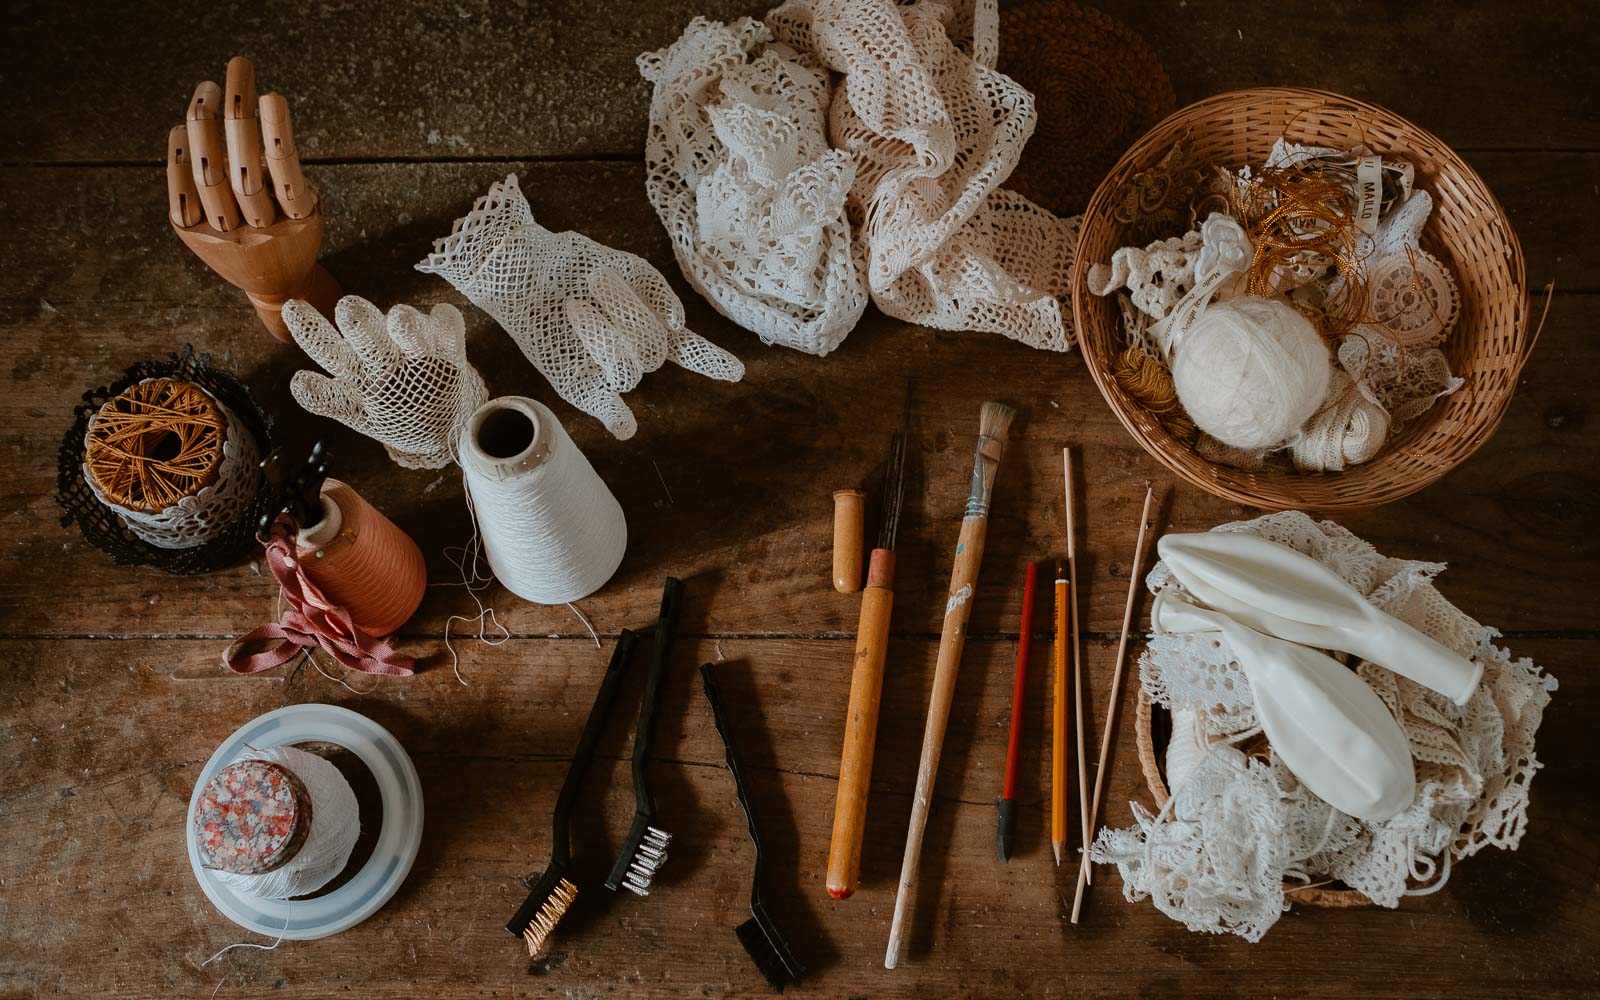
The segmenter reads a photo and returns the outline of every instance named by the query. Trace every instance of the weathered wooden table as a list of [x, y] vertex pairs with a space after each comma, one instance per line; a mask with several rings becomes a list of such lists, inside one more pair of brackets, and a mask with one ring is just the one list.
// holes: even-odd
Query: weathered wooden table
[[[691, 16], [760, 13], [749, 0], [423, 4], [358, 3], [269, 12], [257, 5], [180, 2], [116, 10], [22, 7], [7, 19], [0, 252], [0, 428], [7, 458], [0, 523], [0, 994], [10, 996], [567, 996], [763, 995], [768, 991], [733, 936], [745, 913], [751, 852], [693, 668], [723, 659], [760, 807], [772, 831], [781, 917], [816, 972], [798, 992], [871, 997], [1068, 995], [1534, 997], [1600, 991], [1599, 833], [1593, 783], [1600, 633], [1595, 414], [1600, 145], [1594, 9], [1587, 2], [1277, 8], [1222, 0], [1116, 5], [1165, 60], [1183, 103], [1235, 86], [1288, 83], [1327, 87], [1393, 107], [1459, 148], [1506, 205], [1527, 253], [1529, 284], [1559, 283], [1542, 339], [1500, 432], [1470, 462], [1411, 500], [1340, 520], [1388, 553], [1450, 562], [1442, 591], [1561, 679], [1541, 736], [1529, 831], [1517, 853], [1490, 851], [1458, 867], [1445, 890], [1390, 910], [1292, 911], [1259, 943], [1190, 934], [1145, 903], [1127, 904], [1111, 871], [1091, 890], [1082, 926], [1067, 925], [1074, 871], [1048, 863], [1047, 671], [1031, 673], [1018, 859], [1003, 867], [993, 859], [993, 804], [1003, 765], [1023, 562], [1060, 554], [1059, 446], [1078, 444], [1086, 481], [1085, 593], [1094, 723], [1101, 719], [1143, 482], [1157, 484], [1171, 528], [1192, 531], [1253, 514], [1173, 483], [1112, 420], [1076, 356], [1045, 356], [997, 336], [926, 331], [869, 314], [840, 351], [824, 360], [759, 345], [684, 287], [642, 188], [641, 152], [648, 95], [633, 56], [672, 41]], [[664, 368], [631, 397], [642, 431], [624, 444], [564, 406], [560, 413], [627, 510], [632, 544], [618, 577], [582, 606], [602, 634], [651, 625], [663, 575], [687, 579], [686, 637], [673, 664], [655, 767], [674, 854], [649, 900], [586, 893], [547, 960], [531, 963], [500, 927], [547, 856], [549, 810], [606, 658], [567, 610], [494, 597], [514, 639], [494, 649], [463, 642], [460, 685], [439, 642], [447, 616], [470, 609], [440, 551], [468, 533], [457, 475], [396, 469], [376, 444], [301, 413], [286, 388], [303, 357], [266, 337], [241, 295], [203, 267], [167, 230], [161, 153], [193, 85], [241, 51], [255, 58], [262, 85], [290, 95], [310, 174], [328, 199], [328, 263], [347, 289], [384, 304], [460, 299], [410, 267], [494, 179], [517, 172], [540, 221], [646, 255], [679, 285], [695, 327], [747, 360], [746, 381], [730, 386]], [[57, 523], [54, 453], [79, 392], [191, 341], [246, 378], [296, 447], [332, 431], [342, 474], [424, 545], [435, 586], [403, 638], [429, 668], [412, 679], [332, 683], [310, 668], [234, 678], [217, 664], [223, 645], [270, 612], [273, 584], [248, 564], [194, 579], [114, 566]], [[218, 915], [193, 883], [183, 846], [186, 801], [200, 766], [221, 739], [255, 714], [303, 700], [348, 705], [392, 729], [414, 757], [427, 795], [427, 828], [415, 867], [397, 898], [365, 924], [328, 940], [203, 959], [244, 935]], [[829, 588], [830, 490], [867, 483], [903, 413], [909, 380], [912, 448], [894, 628], [861, 893], [843, 904], [826, 898], [823, 876], [857, 604]], [[910, 952], [896, 973], [880, 968], [977, 405], [997, 395], [1024, 411], [1000, 480], [988, 555], [945, 752]], [[578, 819], [580, 869], [599, 876], [631, 815], [625, 724], [607, 733], [595, 783], [606, 805]], [[496, 392], [554, 396], [501, 331], [469, 307], [469, 350]], [[1105, 818], [1122, 825], [1141, 789], [1126, 720], [1113, 760]]]

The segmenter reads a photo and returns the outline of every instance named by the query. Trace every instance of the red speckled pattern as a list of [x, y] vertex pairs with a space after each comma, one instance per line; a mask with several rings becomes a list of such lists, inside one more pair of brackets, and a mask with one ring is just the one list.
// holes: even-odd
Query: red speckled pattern
[[311, 826], [311, 803], [305, 788], [294, 774], [276, 763], [251, 760], [237, 761], [222, 769], [206, 786], [194, 809], [193, 830], [204, 867], [245, 875], [265, 874], [283, 865], [299, 851]]

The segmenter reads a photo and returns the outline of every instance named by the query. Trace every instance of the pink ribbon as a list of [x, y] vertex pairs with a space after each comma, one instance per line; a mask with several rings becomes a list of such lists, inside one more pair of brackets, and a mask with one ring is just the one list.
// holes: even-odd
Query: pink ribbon
[[[332, 603], [305, 573], [296, 555], [297, 522], [285, 512], [272, 525], [270, 540], [263, 541], [268, 566], [279, 583], [287, 608], [279, 620], [262, 625], [237, 638], [222, 655], [223, 664], [234, 673], [250, 674], [282, 665], [303, 650], [318, 646], [345, 667], [371, 674], [408, 677], [414, 673], [414, 659], [397, 652], [387, 638], [376, 638], [355, 625], [345, 607]], [[276, 641], [275, 646], [264, 651], [246, 655], [241, 650], [254, 643]]]

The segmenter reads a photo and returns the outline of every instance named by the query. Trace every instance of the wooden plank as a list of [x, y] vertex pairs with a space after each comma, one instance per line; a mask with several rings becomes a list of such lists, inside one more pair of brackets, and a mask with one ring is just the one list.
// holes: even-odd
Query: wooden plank
[[[764, 12], [771, 4], [740, 0], [664, 4], [627, 0], [600, 9], [577, 0], [544, 0], [523, 6], [471, 0], [432, 9], [370, 2], [298, 9], [294, 17], [272, 18], [189, 4], [147, 5], [118, 18], [70, 3], [37, 7], [8, 25], [16, 55], [6, 72], [13, 98], [0, 113], [7, 162], [155, 162], [198, 80], [219, 78], [228, 57], [243, 52], [256, 60], [261, 84], [290, 97], [304, 155], [314, 159], [360, 160], [452, 157], [638, 156], [643, 147], [649, 90], [633, 64], [638, 53], [671, 43], [695, 14], [721, 19]], [[1600, 80], [1586, 46], [1593, 8], [1582, 0], [1543, 3], [1536, 19], [1515, 5], [1481, 0], [1452, 7], [1447, 29], [1430, 5], [1262, 20], [1260, 6], [1241, 0], [1194, 0], [1178, 7], [1156, 0], [1102, 4], [1145, 36], [1166, 65], [1182, 104], [1238, 87], [1291, 84], [1325, 88], [1389, 106], [1459, 147], [1600, 149], [1593, 102]]]
[[[881, 961], [935, 642], [899, 641], [892, 650], [861, 893], [841, 904], [823, 893], [826, 845], [848, 673], [849, 643], [787, 640], [686, 642], [673, 660], [653, 774], [675, 843], [658, 889], [647, 901], [585, 891], [547, 960], [530, 964], [499, 926], [523, 896], [516, 877], [543, 864], [550, 807], [606, 656], [582, 642], [523, 639], [474, 657], [466, 688], [438, 670], [357, 696], [304, 669], [292, 678], [220, 676], [208, 641], [3, 641], [10, 695], [0, 707], [0, 742], [13, 766], [0, 771], [0, 924], [0, 995], [323, 996], [353, 988], [368, 997], [578, 995], [766, 994], [731, 931], [745, 916], [751, 852], [692, 669], [700, 659], [726, 658], [723, 677], [775, 860], [778, 916], [816, 972], [803, 988], [814, 995], [1201, 996], [1298, 994], [1314, 969], [1319, 996], [1457, 997], [1462, 989], [1502, 997], [1583, 996], [1600, 988], [1590, 878], [1600, 855], [1586, 724], [1600, 700], [1592, 664], [1600, 642], [1538, 639], [1510, 643], [1562, 679], [1543, 728], [1529, 833], [1514, 855], [1491, 850], [1458, 866], [1444, 892], [1407, 900], [1399, 910], [1293, 910], [1258, 944], [1188, 933], [1146, 903], [1125, 903], [1109, 869], [1090, 894], [1083, 926], [1065, 924], [1074, 873], [1048, 864], [1045, 827], [1047, 676], [1036, 669], [1030, 691], [1018, 858], [1004, 867], [993, 860], [993, 801], [1005, 747], [1013, 643], [977, 640], [968, 647], [941, 778], [912, 950], [901, 971], [885, 973]], [[223, 945], [252, 938], [220, 919], [195, 886], [179, 844], [189, 791], [214, 744], [257, 713], [307, 699], [346, 704], [391, 728], [418, 764], [428, 803], [422, 854], [400, 895], [368, 922], [326, 941], [232, 952], [205, 969], [199, 964]], [[632, 813], [625, 753], [640, 678], [633, 677], [605, 739], [593, 786], [605, 803], [580, 810], [576, 851], [585, 885], [601, 877]], [[1128, 823], [1127, 799], [1149, 800], [1136, 775], [1130, 717], [1121, 728], [1107, 799], [1107, 822]], [[1092, 721], [1100, 717], [1112, 644], [1091, 645]]]
[[[676, 282], [695, 327], [747, 360], [746, 381], [730, 386], [665, 367], [629, 397], [641, 417], [638, 437], [617, 443], [589, 418], [560, 406], [568, 426], [622, 501], [631, 525], [631, 550], [615, 582], [582, 606], [605, 632], [649, 616], [662, 575], [697, 576], [698, 628], [725, 634], [832, 634], [854, 631], [857, 603], [835, 596], [828, 583], [830, 490], [860, 484], [875, 492], [889, 433], [901, 424], [906, 382], [911, 382], [912, 453], [895, 630], [936, 634], [980, 402], [996, 394], [1022, 406], [1016, 442], [1001, 472], [985, 582], [996, 588], [977, 607], [973, 629], [990, 634], [1015, 629], [1021, 563], [1061, 552], [1059, 445], [1078, 443], [1087, 480], [1085, 589], [1089, 627], [1102, 632], [1118, 625], [1141, 483], [1173, 484], [1114, 421], [1074, 356], [1046, 356], [1000, 337], [927, 331], [869, 313], [841, 350], [824, 360], [755, 343], [683, 285], [631, 164], [355, 166], [324, 168], [318, 174], [335, 206], [330, 265], [351, 290], [383, 303], [461, 300], [441, 281], [410, 268], [501, 170], [519, 170], [541, 221], [644, 254]], [[1, 247], [0, 440], [15, 460], [0, 519], [16, 569], [0, 578], [0, 630], [12, 635], [234, 634], [256, 624], [270, 607], [270, 583], [245, 566], [196, 579], [169, 579], [149, 570], [114, 567], [58, 526], [54, 503], [55, 451], [81, 389], [108, 380], [129, 362], [195, 342], [246, 378], [298, 448], [329, 433], [341, 473], [424, 544], [436, 586], [411, 631], [437, 637], [447, 616], [471, 609], [441, 551], [469, 535], [456, 474], [398, 470], [375, 443], [298, 410], [286, 388], [301, 356], [265, 336], [241, 296], [181, 248], [157, 211], [160, 178], [151, 170], [78, 171], [67, 197], [57, 196], [59, 171], [6, 171], [19, 238]], [[1595, 360], [1584, 345], [1600, 314], [1600, 295], [1561, 295], [1501, 432], [1463, 468], [1416, 498], [1343, 521], [1388, 553], [1453, 562], [1443, 587], [1462, 606], [1507, 629], [1594, 628], [1596, 439], [1586, 432]], [[468, 306], [470, 353], [497, 393], [554, 394], [497, 327]], [[566, 609], [537, 608], [501, 595], [496, 607], [515, 632], [577, 634], [582, 628]], [[1249, 515], [1187, 487], [1178, 492], [1170, 523], [1188, 531]]]

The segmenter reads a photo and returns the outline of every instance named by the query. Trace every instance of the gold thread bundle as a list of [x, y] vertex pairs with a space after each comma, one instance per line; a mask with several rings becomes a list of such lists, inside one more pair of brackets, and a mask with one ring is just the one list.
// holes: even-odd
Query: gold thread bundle
[[166, 509], [214, 481], [223, 457], [224, 420], [218, 404], [199, 387], [166, 378], [138, 383], [105, 404], [89, 426], [84, 465], [102, 497], [111, 504], [153, 514]]
[[1179, 403], [1171, 375], [1163, 365], [1136, 347], [1130, 346], [1121, 351], [1113, 365], [1113, 377], [1120, 388], [1149, 412], [1175, 437], [1187, 444], [1192, 444], [1198, 436], [1198, 429]]

